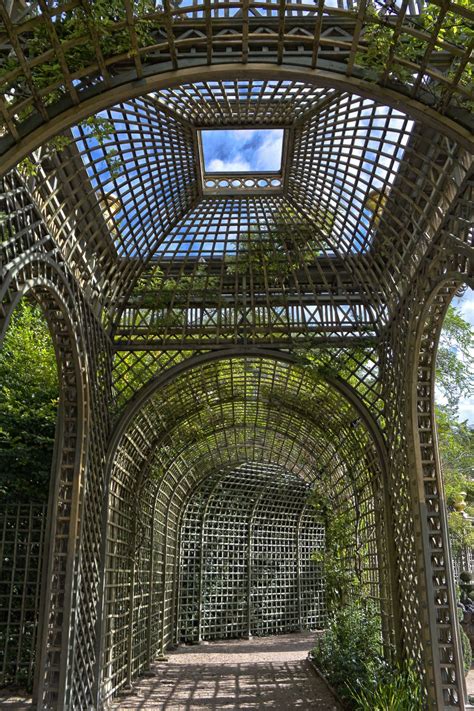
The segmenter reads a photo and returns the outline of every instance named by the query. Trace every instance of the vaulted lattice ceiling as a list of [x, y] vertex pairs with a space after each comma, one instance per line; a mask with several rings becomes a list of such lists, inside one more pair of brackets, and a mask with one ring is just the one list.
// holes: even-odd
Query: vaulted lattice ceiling
[[[287, 4], [283, 7], [271, 2], [228, 5], [187, 3], [117, 2], [103, 18], [104, 8], [85, 2], [2, 3], [0, 49], [4, 134], [0, 142], [8, 166], [28, 148], [44, 144], [33, 160], [41, 162], [30, 186], [47, 225], [91, 299], [104, 306], [118, 348], [180, 348], [236, 342], [238, 328], [249, 331], [251, 343], [265, 342], [276, 327], [281, 344], [307, 337], [372, 339], [377, 337], [420, 260], [436, 236], [445, 213], [461, 191], [471, 163], [463, 147], [468, 145], [469, 57], [471, 10], [458, 4], [424, 6], [414, 3], [354, 7], [351, 3]], [[196, 133], [199, 127], [284, 127], [286, 138], [282, 183], [278, 188], [242, 179], [216, 182], [213, 197], [203, 192]], [[111, 127], [106, 138], [98, 143], [83, 122], [72, 128], [73, 142], [57, 154], [46, 142], [56, 132], [93, 113]], [[376, 67], [367, 59], [377, 35], [385, 41]], [[203, 63], [208, 67], [206, 79], [196, 79], [196, 72]], [[172, 80], [159, 78], [171, 69], [179, 72]], [[256, 240], [262, 244], [252, 253], [248, 245]], [[158, 286], [163, 296], [152, 301]]]
[[[142, 346], [183, 347], [226, 342], [251, 319], [256, 344], [272, 332], [281, 330], [283, 341], [324, 329], [317, 337], [326, 338], [348, 334], [360, 339], [376, 337], [385, 320], [389, 300], [403, 289], [407, 279], [401, 267], [410, 264], [413, 269], [436, 235], [442, 210], [454, 200], [468, 172], [469, 160], [460, 146], [416, 123], [400, 111], [359, 96], [297, 82], [255, 80], [208, 82], [185, 85], [124, 102], [100, 113], [98, 118], [108, 125], [106, 137], [99, 142], [86, 123], [72, 128], [72, 142], [58, 154], [46, 150], [36, 156], [39, 167], [30, 182], [45, 222], [76, 268], [76, 273], [110, 310], [119, 347]], [[197, 127], [210, 125], [212, 115], [216, 126], [284, 126], [287, 136], [283, 184], [278, 191], [232, 183], [232, 179], [212, 197], [203, 194], [197, 140]], [[159, 286], [161, 298], [153, 298]]]
[[[313, 371], [269, 358], [256, 357], [237, 357], [190, 367], [144, 402], [123, 437], [117, 456], [117, 464], [129, 477], [132, 472], [151, 471], [176, 466], [181, 470], [185, 461], [186, 475], [198, 480], [208, 472], [235, 461], [254, 461], [273, 462], [311, 482], [323, 472], [328, 476], [331, 471], [336, 478], [343, 477], [346, 465], [355, 469], [365, 460], [369, 445], [368, 434], [357, 413], [338, 391], [314, 375]], [[130, 447], [130, 457], [122, 458]]]

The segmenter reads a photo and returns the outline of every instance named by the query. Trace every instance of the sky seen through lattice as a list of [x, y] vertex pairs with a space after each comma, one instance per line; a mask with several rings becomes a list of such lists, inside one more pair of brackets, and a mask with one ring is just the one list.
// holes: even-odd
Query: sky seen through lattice
[[206, 172], [254, 172], [279, 171], [281, 167], [284, 129], [227, 129], [225, 130], [201, 130], [201, 136], [203, 149], [204, 165]]

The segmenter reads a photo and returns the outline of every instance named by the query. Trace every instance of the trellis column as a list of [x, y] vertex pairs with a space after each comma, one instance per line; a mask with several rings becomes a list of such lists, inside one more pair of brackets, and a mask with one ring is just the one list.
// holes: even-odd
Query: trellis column
[[435, 421], [435, 388], [436, 366], [435, 354], [445, 312], [453, 292], [453, 285], [447, 285], [438, 291], [420, 320], [413, 353], [415, 360], [411, 385], [411, 423], [413, 430], [413, 462], [418, 488], [418, 493], [427, 591], [427, 610], [429, 617], [434, 670], [434, 681], [439, 707], [451, 705], [463, 708], [466, 693], [451, 560], [446, 507]]

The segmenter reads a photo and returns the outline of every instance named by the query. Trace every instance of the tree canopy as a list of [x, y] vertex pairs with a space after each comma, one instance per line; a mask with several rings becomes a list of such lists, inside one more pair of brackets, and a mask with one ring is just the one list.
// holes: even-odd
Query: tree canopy
[[58, 375], [54, 348], [47, 324], [39, 307], [23, 299], [14, 311], [0, 354], [0, 494], [12, 501], [46, 501], [48, 494], [59, 391]]
[[445, 317], [437, 357], [437, 397], [436, 412], [439, 443], [449, 521], [451, 544], [454, 553], [458, 555], [463, 547], [474, 547], [474, 528], [469, 520], [456, 510], [462, 502], [466, 501], [465, 513], [474, 517], [474, 427], [459, 416], [460, 399], [474, 396], [474, 331], [470, 325], [463, 317], [459, 307], [450, 306]]
[[438, 393], [441, 397], [437, 397], [437, 405], [452, 416], [457, 417], [461, 398], [468, 398], [474, 396], [474, 331], [468, 322], [463, 318], [460, 308], [450, 305], [444, 320], [437, 356], [437, 365], [436, 382]]

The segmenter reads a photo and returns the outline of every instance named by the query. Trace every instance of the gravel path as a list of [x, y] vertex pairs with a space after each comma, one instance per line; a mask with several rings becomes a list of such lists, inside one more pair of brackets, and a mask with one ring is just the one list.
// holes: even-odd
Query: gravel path
[[0, 692], [0, 709], [3, 711], [31, 711], [33, 707], [30, 694], [22, 693], [13, 691], [6, 689], [2, 689]]
[[183, 646], [169, 653], [168, 661], [156, 663], [153, 669], [155, 676], [143, 678], [136, 684], [133, 695], [120, 698], [113, 705], [114, 709], [133, 710], [152, 709], [156, 711], [226, 711], [235, 710], [255, 711], [303, 709], [325, 711], [339, 711], [340, 708], [322, 680], [318, 677], [306, 660], [308, 651], [314, 644], [314, 634], [297, 634], [293, 634], [246, 640], [232, 640], [192, 646]]

